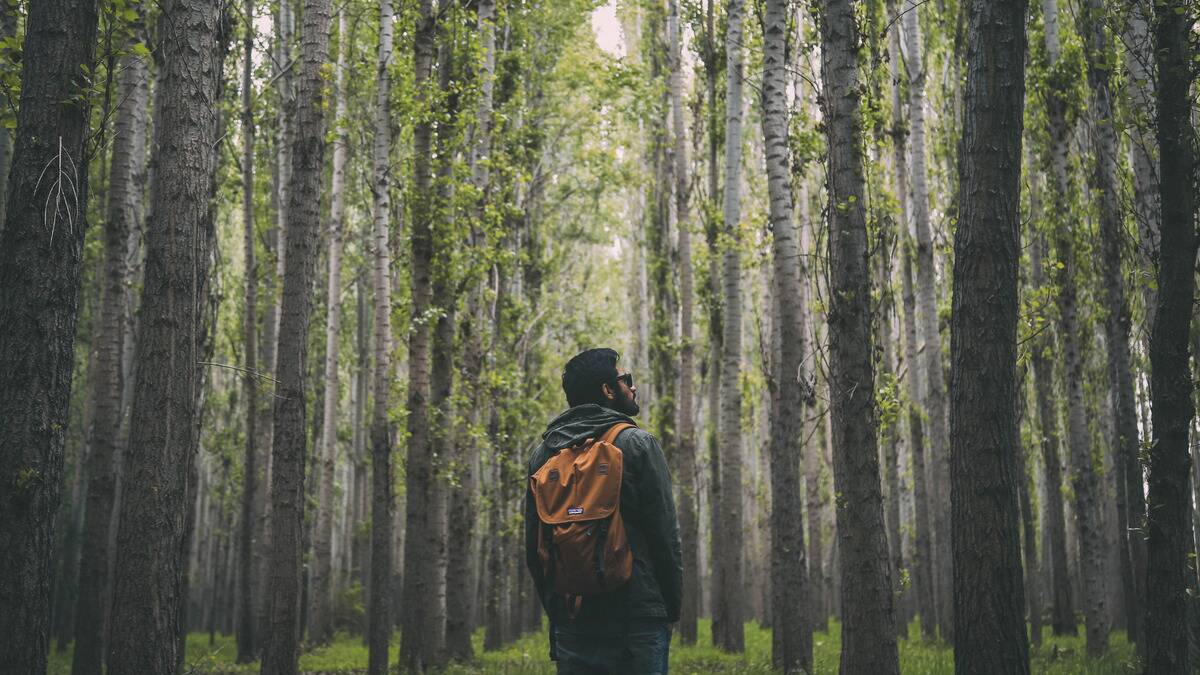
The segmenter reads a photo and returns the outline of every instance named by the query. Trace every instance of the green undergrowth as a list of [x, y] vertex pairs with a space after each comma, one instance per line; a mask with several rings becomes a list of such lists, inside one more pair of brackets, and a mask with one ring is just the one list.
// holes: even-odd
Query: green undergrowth
[[[739, 655], [723, 654], [712, 646], [708, 620], [701, 620], [699, 644], [683, 647], [675, 634], [671, 652], [671, 672], [676, 675], [700, 675], [708, 673], [748, 674], [770, 673], [770, 631], [750, 622], [746, 626], [746, 653]], [[1139, 671], [1134, 660], [1134, 651], [1122, 631], [1111, 634], [1109, 650], [1103, 658], [1091, 659], [1085, 655], [1083, 631], [1076, 637], [1053, 638], [1047, 629], [1045, 643], [1032, 651], [1032, 672], [1050, 675], [1128, 675]], [[526, 636], [500, 651], [482, 652], [482, 631], [475, 635], [477, 659], [474, 663], [453, 665], [445, 670], [445, 675], [553, 675], [554, 667], [547, 657], [547, 637], [544, 631]], [[259, 673], [259, 663], [235, 664], [236, 645], [232, 636], [216, 636], [211, 645], [207, 633], [189, 634], [184, 672], [208, 675]], [[301, 672], [317, 674], [366, 673], [367, 650], [360, 637], [340, 634], [330, 645], [305, 651], [300, 660]], [[910, 626], [910, 638], [900, 642], [901, 671], [906, 675], [951, 675], [953, 671], [953, 654], [945, 645], [921, 641], [916, 623]], [[836, 675], [840, 648], [840, 624], [831, 621], [828, 631], [814, 634], [814, 671], [816, 675]], [[71, 655], [69, 650], [51, 653], [50, 675], [69, 675]], [[398, 633], [393, 637], [390, 663], [397, 663]]]

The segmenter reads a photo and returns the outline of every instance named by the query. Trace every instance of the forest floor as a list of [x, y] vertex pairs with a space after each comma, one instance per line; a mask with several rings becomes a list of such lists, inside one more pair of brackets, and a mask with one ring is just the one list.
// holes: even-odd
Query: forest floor
[[[674, 637], [671, 653], [671, 671], [677, 675], [702, 675], [708, 673], [771, 674], [770, 661], [771, 632], [755, 623], [746, 624], [746, 653], [742, 655], [723, 654], [712, 647], [708, 620], [701, 620], [698, 645], [680, 647], [678, 633]], [[1108, 652], [1102, 659], [1091, 659], [1085, 656], [1083, 630], [1075, 637], [1052, 637], [1047, 626], [1045, 642], [1032, 653], [1032, 673], [1049, 675], [1123, 675], [1138, 672], [1133, 649], [1122, 632], [1112, 632]], [[502, 651], [482, 652], [482, 630], [476, 636], [476, 654], [482, 654], [475, 663], [450, 666], [443, 675], [553, 675], [554, 667], [547, 657], [547, 636], [544, 630], [526, 636]], [[185, 673], [199, 675], [238, 675], [259, 672], [259, 663], [234, 664], [236, 646], [233, 636], [218, 636], [210, 643], [208, 633], [189, 634]], [[310, 675], [346, 675], [366, 672], [367, 650], [360, 637], [340, 634], [332, 644], [306, 652], [300, 659], [301, 672]], [[952, 651], [941, 644], [922, 642], [915, 622], [910, 628], [911, 638], [900, 642], [901, 672], [905, 675], [950, 675], [954, 672]], [[837, 674], [840, 645], [840, 624], [831, 621], [829, 631], [814, 634], [814, 675]], [[50, 675], [70, 674], [71, 654], [69, 649], [51, 654]], [[398, 632], [393, 640], [393, 651], [398, 649]], [[395, 664], [397, 655], [394, 651], [389, 662]]]

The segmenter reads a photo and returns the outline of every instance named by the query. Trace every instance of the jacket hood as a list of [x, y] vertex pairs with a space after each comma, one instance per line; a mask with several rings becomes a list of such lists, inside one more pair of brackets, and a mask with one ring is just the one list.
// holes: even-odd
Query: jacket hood
[[551, 450], [557, 450], [575, 445], [589, 438], [596, 438], [613, 425], [622, 422], [636, 425], [635, 421], [628, 416], [614, 410], [595, 404], [584, 404], [567, 409], [551, 421], [542, 437], [544, 446]]

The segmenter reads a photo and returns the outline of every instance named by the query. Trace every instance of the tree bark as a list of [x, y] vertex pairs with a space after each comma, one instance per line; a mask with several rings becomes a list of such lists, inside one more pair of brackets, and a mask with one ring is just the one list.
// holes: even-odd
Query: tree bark
[[843, 622], [840, 667], [842, 673], [897, 674], [899, 669], [880, 479], [873, 377], [869, 269], [863, 175], [860, 66], [857, 53], [859, 37], [853, 0], [823, 0], [821, 6], [822, 74], [828, 154], [830, 279], [829, 337], [833, 459]]
[[338, 360], [342, 317], [341, 304], [341, 265], [343, 233], [345, 218], [345, 181], [348, 139], [346, 131], [347, 97], [346, 70], [348, 66], [347, 52], [349, 45], [345, 11], [340, 11], [338, 21], [338, 54], [335, 69], [335, 109], [329, 228], [326, 335], [322, 435], [320, 445], [320, 458], [317, 523], [313, 535], [312, 607], [309, 623], [309, 640], [319, 645], [333, 638], [332, 613], [332, 561], [334, 478], [337, 454], [337, 414], [339, 391], [339, 377]]
[[787, 86], [789, 1], [767, 0], [763, 21], [762, 121], [769, 195], [769, 222], [772, 234], [773, 276], [778, 308], [779, 360], [770, 433], [771, 514], [770, 586], [771, 590], [772, 664], [786, 673], [807, 673], [812, 671], [812, 623], [807, 611], [806, 562], [801, 505], [801, 442], [804, 416], [811, 397], [806, 395], [807, 382], [800, 378], [806, 346], [801, 303], [803, 299], [792, 197], [791, 156], [789, 149]]
[[393, 51], [393, 9], [391, 0], [380, 0], [380, 28], [376, 67], [376, 98], [374, 124], [372, 191], [373, 205], [372, 269], [374, 290], [374, 401], [370, 433], [371, 455], [371, 549], [368, 606], [369, 675], [383, 675], [388, 672], [389, 645], [392, 629], [391, 607], [393, 562], [392, 551], [394, 501], [391, 435], [389, 420], [390, 391], [392, 376], [391, 285], [389, 230], [390, 205], [389, 178], [391, 139], [389, 110], [390, 82], [388, 67]]
[[[1075, 635], [1077, 631], [1074, 614], [1068, 565], [1065, 512], [1063, 503], [1058, 414], [1053, 398], [1053, 367], [1046, 353], [1054, 347], [1049, 316], [1043, 319], [1042, 331], [1034, 340], [1031, 356], [1039, 424], [1039, 437], [1046, 488], [1046, 514], [1049, 520], [1042, 525], [1047, 531], [1048, 554], [1050, 565], [1047, 571], [1048, 588], [1052, 589], [1052, 631], [1055, 636]], [[1043, 262], [1046, 246], [1043, 240], [1035, 235], [1035, 240], [1030, 247], [1034, 293], [1044, 295], [1048, 292]], [[1031, 180], [1031, 191], [1036, 195], [1037, 181], [1035, 175]]]
[[742, 340], [741, 273], [740, 251], [736, 243], [739, 238], [740, 218], [743, 99], [743, 33], [744, 9], [742, 0], [730, 0], [727, 6], [726, 57], [725, 161], [724, 179], [723, 230], [727, 239], [723, 244], [722, 286], [723, 290], [719, 441], [720, 453], [719, 531], [722, 539], [715, 562], [714, 623], [720, 622], [713, 641], [719, 649], [729, 652], [744, 651], [744, 597], [746, 593], [743, 576], [743, 514], [740, 364]]
[[300, 634], [301, 535], [304, 500], [304, 472], [307, 442], [305, 388], [308, 343], [320, 217], [319, 210], [325, 149], [325, 84], [322, 72], [328, 62], [331, 0], [305, 0], [295, 115], [295, 131], [287, 193], [288, 230], [280, 314], [271, 478], [272, 505], [268, 625], [262, 663], [263, 675], [290, 675], [297, 672]]
[[53, 521], [59, 506], [64, 442], [72, 376], [88, 180], [85, 147], [89, 112], [82, 66], [92, 67], [97, 20], [96, 3], [79, 0], [62, 0], [30, 3], [23, 49], [21, 90], [4, 225], [0, 235], [0, 326], [0, 418], [6, 422], [0, 443], [0, 570], [0, 631], [10, 646], [0, 664], [0, 673], [43, 673], [47, 666]]
[[[1107, 649], [1110, 610], [1107, 603], [1106, 573], [1107, 537], [1100, 521], [1099, 482], [1093, 465], [1083, 398], [1083, 370], [1075, 272], [1074, 231], [1070, 223], [1055, 220], [1053, 230], [1056, 259], [1057, 300], [1064, 366], [1067, 382], [1068, 444], [1071, 461], [1071, 481], [1080, 536], [1080, 560], [1084, 585], [1084, 608], [1088, 655], [1099, 656]], [[1069, 131], [1066, 120], [1066, 92], [1051, 83], [1047, 98], [1050, 133], [1050, 159], [1055, 181], [1053, 213], [1057, 216], [1070, 213], [1068, 202], [1071, 191], [1067, 162]], [[1048, 58], [1052, 72], [1060, 61], [1057, 9], [1057, 0], [1042, 0]]]
[[1147, 514], [1148, 552], [1145, 637], [1146, 645], [1145, 674], [1169, 675], [1189, 673], [1188, 604], [1195, 602], [1188, 591], [1195, 562], [1189, 524], [1189, 431], [1194, 413], [1188, 343], [1195, 289], [1194, 273], [1197, 245], [1193, 183], [1196, 167], [1195, 128], [1191, 120], [1189, 90], [1193, 80], [1194, 49], [1191, 44], [1195, 8], [1184, 0], [1174, 0], [1155, 4], [1154, 29], [1154, 50], [1157, 73], [1157, 139], [1160, 150], [1161, 248], [1158, 276], [1158, 304], [1150, 343], [1153, 440], [1149, 449]]
[[158, 30], [182, 32], [178, 40], [163, 41], [158, 52], [159, 81], [155, 105], [154, 172], [146, 241], [146, 259], [130, 437], [124, 467], [124, 489], [120, 509], [108, 673], [178, 673], [182, 657], [180, 633], [187, 601], [187, 557], [194, 502], [190, 499], [200, 404], [209, 319], [208, 270], [213, 242], [210, 203], [213, 193], [218, 118], [216, 109], [225, 49], [221, 36], [222, 11], [217, 5], [176, 1], [164, 5]]
[[[103, 285], [103, 300], [98, 309], [98, 347], [95, 357], [92, 385], [95, 403], [90, 452], [86, 463], [87, 483], [75, 627], [75, 646], [72, 662], [72, 675], [97, 675], [101, 674], [110, 607], [113, 552], [110, 547], [120, 448], [122, 362], [130, 232], [138, 228], [138, 213], [145, 168], [149, 66], [141, 56], [131, 53], [121, 58], [121, 76], [114, 125], [107, 216], [104, 237], [104, 278], [95, 280]], [[133, 40], [140, 40], [145, 32], [140, 15], [133, 27]]]
[[699, 557], [699, 527], [697, 507], [695, 404], [695, 344], [693, 339], [694, 289], [689, 201], [690, 191], [688, 168], [686, 122], [683, 110], [683, 95], [682, 26], [680, 21], [678, 0], [670, 0], [668, 22], [670, 37], [670, 86], [672, 129], [674, 153], [674, 194], [676, 206], [680, 313], [679, 381], [677, 394], [676, 431], [678, 450], [675, 475], [679, 485], [677, 500], [684, 570], [683, 597], [680, 620], [680, 633], [683, 644], [695, 644], [697, 635], [698, 601], [700, 586], [698, 571]]
[[917, 313], [919, 334], [923, 344], [924, 396], [922, 400], [928, 422], [928, 435], [933, 486], [930, 496], [933, 533], [932, 565], [938, 626], [943, 640], [953, 643], [953, 613], [951, 547], [950, 460], [946, 421], [945, 379], [940, 332], [933, 243], [929, 213], [928, 174], [925, 149], [925, 87], [926, 77], [918, 6], [910, 1], [903, 9], [903, 22], [907, 48], [906, 61], [910, 84], [910, 101], [911, 203], [916, 246]]
[[[923, 639], [931, 641], [937, 638], [936, 594], [932, 577], [932, 554], [923, 421], [918, 406], [921, 399], [921, 378], [923, 371], [918, 360], [916, 304], [912, 269], [916, 247], [909, 230], [909, 198], [908, 179], [909, 171], [905, 149], [908, 133], [903, 115], [905, 101], [900, 87], [901, 36], [902, 22], [892, 19], [897, 24], [890, 37], [889, 49], [892, 73], [893, 145], [896, 189], [901, 227], [901, 300], [904, 311], [901, 327], [904, 332], [905, 394], [905, 410], [913, 487], [913, 505], [914, 527], [911, 559], [915, 601]], [[895, 0], [890, 3], [889, 10], [898, 16]]]
[[254, 213], [255, 133], [253, 99], [254, 0], [245, 0], [241, 103], [242, 143], [242, 203], [244, 266], [245, 270], [243, 331], [244, 367], [242, 389], [246, 407], [246, 421], [241, 504], [241, 520], [239, 527], [237, 646], [237, 663], [253, 662], [258, 650], [258, 627], [254, 614], [256, 587], [254, 583], [255, 535], [259, 528], [257, 516], [259, 458], [257, 425], [259, 413], [258, 389], [257, 314], [258, 267], [256, 257], [256, 231]]
[[1016, 364], [1020, 246], [1020, 186], [1023, 119], [1026, 1], [1018, 0], [1002, 3], [974, 0], [968, 10], [967, 80], [964, 98], [964, 123], [959, 159], [959, 219], [955, 236], [951, 338], [950, 420], [955, 664], [956, 673], [1028, 674], [1030, 670], [1021, 556], [1018, 499], [1020, 437], [1018, 432]]
[[1101, 267], [1104, 305], [1106, 311], [1105, 338], [1111, 389], [1112, 415], [1116, 434], [1115, 467], [1119, 484], [1117, 509], [1120, 528], [1117, 541], [1128, 634], [1132, 640], [1137, 640], [1141, 597], [1134, 582], [1133, 549], [1140, 535], [1129, 536], [1126, 471], [1133, 467], [1140, 490], [1141, 472], [1137, 459], [1139, 444], [1129, 340], [1131, 318], [1126, 298], [1121, 264], [1123, 234], [1120, 209], [1120, 189], [1118, 173], [1118, 142], [1113, 123], [1114, 112], [1111, 74], [1114, 51], [1111, 37], [1105, 25], [1105, 10], [1101, 0], [1087, 0], [1078, 11], [1081, 36], [1084, 40], [1089, 84], [1092, 93], [1093, 133], [1095, 171], [1093, 181], [1100, 194], [1099, 207], [1099, 235], [1104, 263]]

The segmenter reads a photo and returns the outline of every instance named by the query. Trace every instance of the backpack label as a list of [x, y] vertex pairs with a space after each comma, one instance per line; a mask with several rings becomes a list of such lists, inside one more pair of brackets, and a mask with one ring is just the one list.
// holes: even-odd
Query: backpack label
[[583, 507], [569, 507], [568, 510], [568, 515], [578, 515], [582, 514], [584, 510]]

